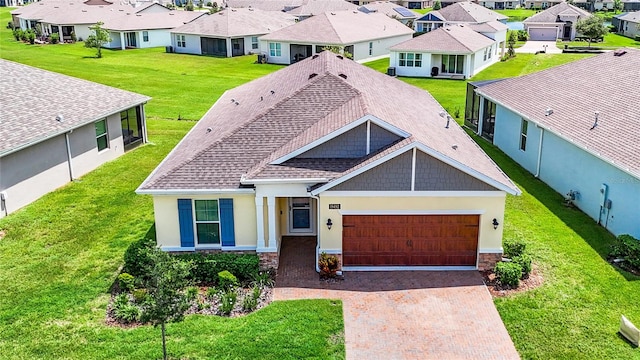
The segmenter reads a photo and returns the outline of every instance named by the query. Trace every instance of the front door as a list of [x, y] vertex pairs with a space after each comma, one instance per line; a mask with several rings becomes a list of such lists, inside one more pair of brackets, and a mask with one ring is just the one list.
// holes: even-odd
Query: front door
[[295, 233], [309, 233], [313, 232], [312, 225], [313, 221], [312, 214], [311, 198], [300, 197], [298, 198], [290, 198], [289, 206], [290, 210], [289, 222], [290, 226], [290, 232]]
[[127, 47], [133, 47], [133, 48], [137, 47], [136, 38], [136, 33], [134, 32], [127, 32], [126, 34], [125, 32], [126, 46]]
[[565, 40], [569, 40], [571, 37], [571, 33], [572, 27], [570, 23], [569, 24], [565, 24], [564, 27], [563, 39]]

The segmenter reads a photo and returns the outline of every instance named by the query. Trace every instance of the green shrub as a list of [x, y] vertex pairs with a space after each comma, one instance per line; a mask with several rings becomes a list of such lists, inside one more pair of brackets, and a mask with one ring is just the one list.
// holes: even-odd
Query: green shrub
[[115, 309], [123, 306], [129, 304], [129, 299], [127, 294], [125, 293], [121, 293], [114, 298], [113, 304], [113, 308]]
[[500, 284], [509, 286], [514, 287], [518, 287], [520, 279], [522, 275], [522, 268], [520, 265], [513, 262], [501, 262], [497, 263], [494, 271], [497, 279]]
[[119, 286], [121, 290], [127, 292], [131, 292], [135, 287], [135, 277], [127, 273], [121, 273], [117, 278]]
[[5, 28], [12, 30], [16, 29], [15, 28], [15, 27], [12, 21], [10, 21], [7, 23], [7, 27]]
[[31, 31], [30, 30], [27, 34], [27, 39], [31, 45], [35, 43], [36, 36], [35, 32]]
[[259, 259], [257, 255], [247, 254], [219, 253], [214, 254], [192, 253], [176, 255], [181, 261], [193, 261], [192, 278], [193, 281], [200, 284], [216, 284], [218, 280], [218, 273], [225, 270], [229, 271], [237, 276], [239, 282], [246, 283], [254, 279], [259, 273]]
[[526, 244], [520, 240], [505, 240], [503, 244], [504, 252], [504, 256], [511, 258], [519, 256], [525, 253], [526, 249]]
[[206, 292], [206, 297], [211, 300], [215, 299], [215, 297], [217, 297], [219, 293], [219, 290], [214, 287], [209, 287]]
[[239, 285], [237, 277], [230, 272], [226, 270], [219, 272], [218, 275], [218, 287], [223, 290], [229, 290], [234, 288], [238, 286]]
[[247, 293], [243, 299], [242, 306], [243, 310], [246, 312], [254, 311], [257, 307], [258, 303], [259, 296], [260, 298], [261, 291], [259, 287], [254, 287], [251, 293]]
[[186, 291], [187, 299], [189, 301], [195, 301], [199, 293], [199, 289], [196, 287], [188, 287]]
[[129, 303], [122, 306], [114, 309], [114, 317], [119, 321], [123, 323], [129, 323], [136, 322], [140, 319], [141, 311], [139, 307], [134, 304]]
[[532, 260], [531, 256], [525, 253], [519, 256], [514, 257], [512, 258], [512, 262], [517, 264], [521, 266], [522, 270], [522, 274], [521, 278], [523, 279], [527, 277], [531, 273], [532, 269]]
[[219, 309], [221, 314], [225, 315], [229, 315], [233, 310], [237, 301], [237, 294], [234, 290], [230, 290], [225, 292], [224, 292], [221, 297], [221, 302], [220, 307]]
[[19, 28], [17, 28], [13, 30], [13, 35], [16, 41], [21, 41], [21, 40], [23, 36], [23, 30]]
[[147, 298], [147, 296], [148, 294], [146, 289], [136, 289], [132, 291], [132, 295], [136, 304], [142, 304]]
[[74, 31], [73, 31], [70, 33], [71, 41], [75, 43], [77, 40], [77, 39], [76, 35]]
[[262, 271], [264, 272], [260, 272], [254, 276], [251, 284], [255, 287], [259, 288], [272, 287], [274, 286], [274, 281], [271, 272], [267, 271]]
[[52, 33], [50, 36], [50, 40], [51, 44], [57, 44], [59, 41], [60, 37], [58, 33]]
[[152, 239], [144, 238], [132, 243], [127, 249], [124, 254], [124, 266], [123, 271], [141, 279], [142, 280], [146, 280], [145, 268], [151, 265], [151, 260], [147, 257], [148, 252], [143, 250], [152, 249], [155, 245], [155, 241]]
[[623, 258], [627, 264], [631, 266], [636, 269], [640, 269], [640, 241], [632, 236], [627, 234], [618, 235], [616, 243], [613, 246], [613, 250], [611, 255], [616, 257]]
[[26, 31], [22, 30], [20, 33], [20, 40], [25, 42], [27, 41], [27, 37], [28, 31]]
[[517, 36], [517, 40], [520, 41], [526, 41], [529, 39], [529, 35], [527, 31], [525, 30], [518, 30]]

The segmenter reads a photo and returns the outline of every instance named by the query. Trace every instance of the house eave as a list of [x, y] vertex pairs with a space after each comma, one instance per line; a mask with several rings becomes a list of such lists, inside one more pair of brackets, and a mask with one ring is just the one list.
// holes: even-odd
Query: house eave
[[255, 189], [137, 189], [134, 193], [141, 195], [168, 196], [195, 195], [227, 194], [231, 194], [235, 195], [242, 194], [255, 194]]

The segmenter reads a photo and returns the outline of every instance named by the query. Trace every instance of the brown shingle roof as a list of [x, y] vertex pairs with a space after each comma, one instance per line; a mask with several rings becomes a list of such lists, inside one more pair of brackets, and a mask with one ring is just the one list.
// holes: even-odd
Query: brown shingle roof
[[376, 1], [363, 5], [358, 9], [366, 13], [371, 12], [376, 12], [381, 13], [393, 18], [400, 19], [414, 19], [420, 17], [420, 14], [394, 3], [387, 1]]
[[524, 20], [524, 23], [530, 24], [531, 23], [552, 23], [556, 22], [558, 16], [562, 13], [565, 15], [577, 15], [579, 19], [592, 16], [591, 13], [565, 2], [560, 2], [562, 3], [557, 4]]
[[[149, 101], [149, 97], [99, 84], [0, 59], [0, 155], [12, 152], [22, 147], [42, 141], [56, 135], [98, 120], [107, 116]], [[62, 122], [55, 120], [59, 114], [64, 118]]]
[[339, 45], [351, 45], [355, 43], [390, 37], [413, 34], [413, 30], [400, 22], [390, 18], [383, 14], [374, 13], [368, 14], [357, 11], [340, 11], [331, 13], [323, 13], [261, 37], [261, 40], [312, 43]]
[[[624, 49], [627, 53], [621, 56], [616, 56], [610, 52], [517, 78], [508, 79], [481, 87], [477, 92], [492, 99], [541, 126], [622, 169], [640, 178], [640, 92], [638, 88], [640, 81], [640, 49]], [[592, 131], [596, 111], [599, 112], [598, 124]], [[545, 116], [546, 108], [552, 108], [553, 114]]]
[[266, 11], [250, 8], [239, 8], [235, 9], [226, 9], [210, 15], [201, 17], [171, 31], [175, 33], [203, 35], [205, 36], [228, 37], [258, 35], [263, 35], [271, 32], [294, 24], [296, 19], [295, 17], [279, 11]]
[[[226, 92], [181, 142], [140, 186], [139, 190], [235, 189], [241, 186], [241, 178], [264, 178], [271, 174], [286, 177], [336, 177], [338, 173], [345, 174], [406, 145], [422, 144], [452, 161], [490, 178], [517, 193], [517, 188], [511, 182], [454, 120], [447, 129], [444, 120], [439, 114], [442, 108], [429, 93], [332, 53], [324, 52], [317, 56], [310, 58]], [[410, 137], [377, 154], [372, 155], [345, 171], [337, 163], [328, 164], [325, 170], [306, 164], [287, 163], [285, 170], [275, 168], [271, 162], [367, 115], [375, 117], [409, 133]]]
[[626, 14], [622, 16], [619, 16], [618, 19], [636, 23], [640, 23], [640, 11], [635, 11], [637, 12], [631, 12]]
[[439, 28], [391, 47], [390, 51], [405, 51], [446, 53], [457, 54], [470, 54], [494, 44], [493, 40], [473, 30], [468, 25], [454, 25]]
[[485, 23], [483, 22], [506, 20], [508, 17], [480, 5], [467, 1], [463, 1], [445, 7], [439, 10], [430, 12], [439, 18], [451, 22], [478, 23]]

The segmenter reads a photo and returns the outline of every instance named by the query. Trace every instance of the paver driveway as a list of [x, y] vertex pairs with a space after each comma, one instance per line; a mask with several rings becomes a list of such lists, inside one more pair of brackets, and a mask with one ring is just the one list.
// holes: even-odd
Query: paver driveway
[[349, 359], [519, 359], [518, 354], [503, 324], [479, 273], [475, 271], [402, 272], [346, 272], [344, 281], [337, 283], [320, 282], [314, 270], [314, 258], [315, 238], [290, 238], [283, 241], [274, 297], [278, 300], [312, 298], [342, 299], [344, 314], [346, 354]]

